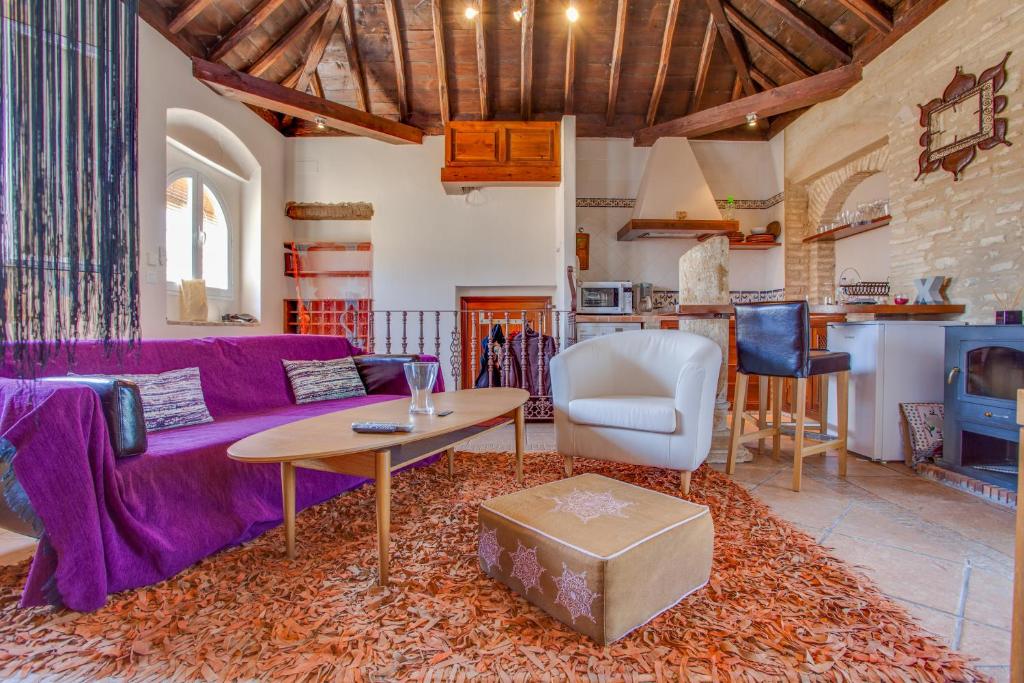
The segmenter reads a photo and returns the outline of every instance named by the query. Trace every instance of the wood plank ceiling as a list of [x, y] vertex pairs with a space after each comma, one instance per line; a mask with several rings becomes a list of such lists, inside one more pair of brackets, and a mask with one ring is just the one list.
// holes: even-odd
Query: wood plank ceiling
[[[576, 113], [579, 137], [631, 137], [640, 130], [856, 62], [868, 61], [902, 33], [900, 20], [940, 0], [574, 0], [580, 19], [573, 25], [565, 19], [570, 0], [143, 0], [144, 12], [161, 24], [163, 32], [191, 55], [294, 88], [306, 89], [331, 101], [418, 127], [428, 134], [441, 134], [446, 120], [521, 119], [553, 120], [565, 113]], [[287, 135], [338, 134], [301, 119], [269, 113], [264, 117]], [[762, 139], [775, 132], [768, 116], [755, 127], [741, 126], [714, 136]], [[783, 113], [775, 122], [776, 130], [794, 117]], [[528, 10], [520, 23], [512, 17], [515, 9]], [[480, 11], [475, 18], [466, 18], [468, 5]]]

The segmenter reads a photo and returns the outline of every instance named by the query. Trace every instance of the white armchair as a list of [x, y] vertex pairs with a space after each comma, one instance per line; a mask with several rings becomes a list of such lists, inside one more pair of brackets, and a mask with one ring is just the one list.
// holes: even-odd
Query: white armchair
[[675, 330], [648, 330], [617, 333], [588, 340], [567, 348], [551, 360], [551, 376], [557, 448], [564, 458], [567, 477], [572, 475], [572, 460], [575, 456], [677, 470], [681, 472], [680, 487], [684, 494], [689, 492], [690, 474], [706, 459], [711, 446], [714, 408], [722, 356], [719, 345], [702, 336]]

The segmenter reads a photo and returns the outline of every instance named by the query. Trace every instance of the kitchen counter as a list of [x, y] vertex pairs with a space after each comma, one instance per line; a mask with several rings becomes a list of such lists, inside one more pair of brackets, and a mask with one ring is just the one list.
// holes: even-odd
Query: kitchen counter
[[[810, 305], [811, 315], [850, 316], [864, 316], [868, 318], [898, 319], [911, 318], [942, 318], [963, 313], [965, 309], [964, 305], [947, 304], [925, 305], [910, 304], [904, 305], [885, 304], [873, 305], [838, 305]], [[720, 305], [679, 305], [675, 312], [664, 311], [641, 314], [618, 315], [612, 314], [577, 314], [575, 318], [576, 322], [641, 323], [647, 326], [658, 328], [663, 321], [674, 321], [680, 318], [704, 318], [731, 317], [734, 308], [730, 303]]]

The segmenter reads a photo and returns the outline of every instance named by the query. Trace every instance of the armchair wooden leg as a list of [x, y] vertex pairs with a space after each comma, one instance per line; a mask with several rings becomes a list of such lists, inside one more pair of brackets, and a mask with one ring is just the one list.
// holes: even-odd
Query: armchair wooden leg
[[847, 477], [847, 462], [848, 450], [847, 445], [848, 431], [849, 371], [837, 373], [837, 423], [838, 437], [840, 441], [839, 454], [839, 477]]
[[564, 471], [567, 478], [573, 476], [573, 456], [567, 455], [564, 458]]
[[454, 467], [455, 449], [451, 448], [446, 450], [447, 468], [449, 477], [454, 477]]
[[782, 399], [783, 379], [779, 377], [771, 377], [771, 389], [772, 397], [771, 401], [772, 409], [773, 440], [772, 455], [773, 459], [778, 460], [780, 456], [781, 446], [781, 421]]
[[680, 491], [684, 496], [688, 496], [690, 491], [691, 479], [691, 471], [680, 471]]
[[823, 374], [820, 378], [820, 403], [819, 434], [828, 434], [829, 391], [830, 379], [830, 374]]
[[802, 477], [802, 466], [806, 412], [807, 378], [797, 378], [796, 382], [795, 403], [796, 414], [795, 419], [794, 452], [793, 479], [792, 485], [793, 491], [797, 492], [801, 491]]
[[747, 389], [749, 377], [743, 373], [737, 372], [736, 379], [730, 442], [727, 460], [726, 473], [730, 475], [734, 474], [736, 453], [739, 445], [743, 430], [743, 412], [746, 401]]
[[[764, 376], [758, 376], [758, 383], [759, 396], [758, 401], [758, 430], [764, 430], [767, 426], [767, 415], [769, 400], [769, 386], [771, 382], [771, 378]], [[758, 440], [758, 454], [763, 455], [765, 447], [765, 437]]]

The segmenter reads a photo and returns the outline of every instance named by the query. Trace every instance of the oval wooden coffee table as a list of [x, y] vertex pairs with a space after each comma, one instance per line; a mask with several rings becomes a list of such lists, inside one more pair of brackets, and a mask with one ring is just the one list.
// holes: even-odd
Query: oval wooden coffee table
[[[481, 434], [514, 421], [515, 427], [515, 477], [522, 484], [522, 461], [524, 445], [524, 405], [530, 396], [526, 390], [511, 388], [485, 388], [433, 394], [436, 411], [452, 410], [449, 416], [408, 414], [409, 399], [405, 398], [343, 410], [279, 426], [238, 441], [228, 449], [228, 456], [239, 461], [254, 463], [280, 463], [287, 556], [295, 558], [295, 469], [303, 468], [365, 477], [375, 479], [379, 559], [379, 583], [386, 586], [389, 577], [390, 497], [392, 472], [443, 451], [447, 452], [449, 473], [452, 473], [455, 446]], [[390, 422], [414, 422], [413, 432], [388, 434], [362, 434], [351, 431], [352, 423], [363, 421]]]

